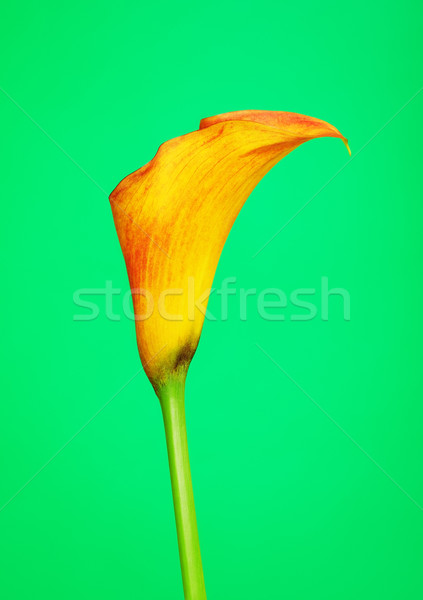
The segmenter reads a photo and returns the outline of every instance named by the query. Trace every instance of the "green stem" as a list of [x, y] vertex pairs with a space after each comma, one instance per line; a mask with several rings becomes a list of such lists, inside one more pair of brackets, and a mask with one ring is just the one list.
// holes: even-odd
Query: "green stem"
[[184, 395], [185, 378], [176, 378], [160, 389], [159, 396], [163, 415], [167, 446], [171, 480], [178, 540], [181, 567], [185, 600], [206, 600], [206, 595], [199, 542], [190, 469], [186, 429]]

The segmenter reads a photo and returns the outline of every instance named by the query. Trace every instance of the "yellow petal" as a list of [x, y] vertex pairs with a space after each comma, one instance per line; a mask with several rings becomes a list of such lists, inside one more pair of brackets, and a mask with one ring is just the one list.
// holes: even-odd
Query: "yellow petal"
[[156, 391], [175, 373], [185, 375], [198, 343], [203, 324], [207, 298], [221, 252], [231, 228], [243, 204], [262, 177], [282, 158], [302, 143], [315, 138], [328, 136], [342, 139], [348, 148], [347, 140], [332, 125], [320, 120], [292, 113], [264, 111], [241, 111], [203, 119], [198, 130], [164, 143], [150, 162], [124, 179], [112, 193], [110, 197], [115, 223], [126, 264], [133, 296], [138, 347], [143, 365]]

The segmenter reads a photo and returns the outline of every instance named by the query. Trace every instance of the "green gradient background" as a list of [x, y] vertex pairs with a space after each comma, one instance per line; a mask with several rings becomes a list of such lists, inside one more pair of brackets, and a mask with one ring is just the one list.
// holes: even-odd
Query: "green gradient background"
[[[329, 322], [265, 322], [252, 312], [247, 322], [238, 321], [235, 297], [230, 299], [229, 321], [207, 323], [187, 381], [187, 413], [193, 477], [209, 600], [306, 599], [419, 599], [423, 595], [422, 548], [423, 520], [423, 497], [423, 409], [421, 387], [422, 292], [422, 203], [421, 150], [423, 93], [416, 97], [360, 154], [356, 154], [422, 86], [422, 10], [419, 2], [303, 3], [113, 3], [9, 4], [1, 24], [2, 88], [108, 193], [124, 176], [150, 159], [162, 141], [197, 128], [200, 117], [246, 108], [296, 111], [329, 120], [351, 140], [352, 163], [340, 141], [318, 140], [305, 145], [280, 163], [255, 190], [233, 228], [218, 267], [214, 284], [235, 275], [238, 287], [280, 287], [288, 293], [298, 287], [319, 287], [322, 275], [351, 294], [351, 322], [344, 322], [339, 300], [331, 299]], [[2, 196], [1, 245], [2, 398], [0, 410], [1, 500], [2, 506], [136, 374], [140, 365], [131, 321], [110, 322], [103, 315], [91, 323], [74, 322], [73, 291], [85, 287], [104, 287], [106, 279], [126, 291], [129, 285], [106, 196], [2, 93]], [[1, 547], [0, 586], [4, 599], [182, 599], [182, 593], [165, 444], [159, 404], [142, 372], [0, 512]], [[343, 166], [348, 165], [256, 259], [250, 258]], [[312, 402], [311, 397], [366, 451], [368, 457]], [[256, 342], [284, 369], [288, 377], [257, 348]], [[218, 296], [213, 296], [209, 308], [218, 314]], [[123, 312], [117, 299], [114, 312]]]

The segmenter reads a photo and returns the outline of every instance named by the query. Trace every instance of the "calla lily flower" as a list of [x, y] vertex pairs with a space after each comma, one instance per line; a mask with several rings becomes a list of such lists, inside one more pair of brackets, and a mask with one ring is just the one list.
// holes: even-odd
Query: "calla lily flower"
[[138, 348], [143, 366], [159, 398], [163, 413], [168, 449], [185, 598], [189, 600], [202, 600], [206, 598], [192, 492], [185, 427], [184, 400], [184, 385], [187, 371], [198, 344], [204, 320], [208, 297], [220, 255], [235, 219], [254, 187], [275, 164], [304, 142], [321, 137], [340, 138], [348, 148], [347, 141], [335, 127], [321, 120], [293, 113], [251, 110], [224, 114], [202, 120], [198, 130], [163, 143], [151, 161], [124, 179], [111, 194], [110, 198], [113, 215], [128, 273], [133, 298]]

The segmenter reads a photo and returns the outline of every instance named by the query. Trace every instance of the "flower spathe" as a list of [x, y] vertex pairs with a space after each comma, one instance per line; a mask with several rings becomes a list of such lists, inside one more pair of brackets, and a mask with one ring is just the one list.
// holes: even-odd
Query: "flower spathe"
[[[202, 297], [201, 305], [205, 308], [220, 255], [235, 219], [254, 187], [273, 166], [302, 143], [320, 137], [338, 137], [348, 146], [347, 141], [335, 127], [321, 120], [293, 113], [249, 110], [224, 114], [201, 120], [200, 129], [163, 143], [151, 161], [121, 181], [110, 197], [116, 227], [125, 260], [133, 296], [138, 349], [146, 372], [157, 392], [173, 375], [186, 373], [198, 344], [204, 320], [204, 310], [193, 310], [188, 296]], [[162, 310], [154, 310], [146, 319], [148, 298]]]

